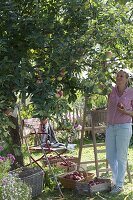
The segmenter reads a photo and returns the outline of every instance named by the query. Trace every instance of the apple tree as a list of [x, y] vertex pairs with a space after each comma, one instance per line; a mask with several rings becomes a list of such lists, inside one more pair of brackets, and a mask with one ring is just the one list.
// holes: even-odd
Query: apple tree
[[[18, 119], [12, 115], [12, 111], [18, 100], [25, 104], [26, 99], [30, 99], [32, 106], [34, 116], [42, 118], [53, 116], [57, 111], [57, 106], [60, 102], [60, 97], [65, 98], [66, 102], [74, 102], [77, 97], [77, 91], [81, 91], [83, 94], [102, 93], [106, 94], [109, 87], [104, 87], [105, 83], [109, 86], [113, 78], [112, 74], [120, 64], [126, 65], [131, 69], [132, 51], [132, 3], [120, 4], [114, 1], [106, 1], [70, 0], [72, 1], [62, 0], [55, 1], [49, 0], [1, 0], [0, 41], [0, 89], [0, 103], [1, 115], [0, 119], [1, 129], [1, 134], [7, 141], [8, 135], [7, 128], [10, 127], [9, 133], [14, 144], [17, 150], [18, 157], [17, 161], [22, 165], [22, 157], [19, 153], [21, 144], [20, 139], [18, 123]], [[86, 72], [86, 77], [82, 76], [83, 72]]]

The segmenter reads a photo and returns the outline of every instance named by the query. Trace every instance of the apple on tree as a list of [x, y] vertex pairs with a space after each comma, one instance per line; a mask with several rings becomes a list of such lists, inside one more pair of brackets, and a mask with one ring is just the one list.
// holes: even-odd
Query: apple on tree
[[99, 89], [103, 90], [105, 86], [101, 83], [100, 82], [98, 86], [99, 88]]
[[62, 76], [58, 76], [57, 79], [59, 81], [60, 81], [64, 78]]
[[66, 68], [62, 68], [60, 72], [60, 74], [63, 78], [67, 72], [65, 69]]
[[58, 90], [56, 94], [54, 95], [58, 98], [59, 98], [63, 96], [63, 91], [62, 90]]
[[107, 51], [106, 54], [106, 58], [111, 58], [113, 54], [112, 51]]
[[55, 94], [56, 98], [60, 98], [60, 94], [58, 92]]

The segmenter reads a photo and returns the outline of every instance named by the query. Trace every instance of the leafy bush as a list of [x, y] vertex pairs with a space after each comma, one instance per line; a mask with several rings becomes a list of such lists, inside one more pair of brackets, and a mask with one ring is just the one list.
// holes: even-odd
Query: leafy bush
[[0, 146], [0, 199], [3, 200], [19, 200], [21, 199], [26, 200], [30, 200], [31, 198], [31, 190], [24, 182], [19, 179], [15, 173], [11, 174], [9, 171], [15, 159], [15, 157], [11, 154], [7, 154], [6, 156], [2, 156], [3, 152], [3, 148], [4, 147]]
[[31, 190], [22, 180], [18, 178], [16, 174], [11, 174], [9, 172], [7, 176], [3, 178], [2, 183], [2, 200], [18, 200], [22, 199], [25, 200], [30, 200], [31, 198]]

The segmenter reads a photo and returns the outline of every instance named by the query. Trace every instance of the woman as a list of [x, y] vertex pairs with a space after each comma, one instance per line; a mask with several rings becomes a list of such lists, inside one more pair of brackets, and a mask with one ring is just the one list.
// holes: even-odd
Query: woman
[[133, 89], [129, 87], [128, 86], [129, 81], [129, 77], [128, 73], [123, 70], [121, 70], [117, 73], [116, 80], [116, 86], [112, 88], [112, 90], [108, 97], [107, 119], [106, 141], [106, 150], [107, 158], [109, 162], [112, 172], [112, 177], [114, 186], [112, 188], [111, 194], [115, 194], [122, 191], [124, 182], [125, 175], [127, 164], [128, 149], [130, 141], [132, 134], [132, 128], [133, 106]]

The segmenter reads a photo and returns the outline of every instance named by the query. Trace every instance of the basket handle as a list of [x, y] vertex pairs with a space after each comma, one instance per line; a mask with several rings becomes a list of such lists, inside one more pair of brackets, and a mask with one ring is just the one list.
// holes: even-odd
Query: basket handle
[[77, 165], [77, 168], [78, 170], [81, 169], [83, 170], [83, 174], [85, 179], [87, 179], [87, 173], [85, 169], [79, 165]]

